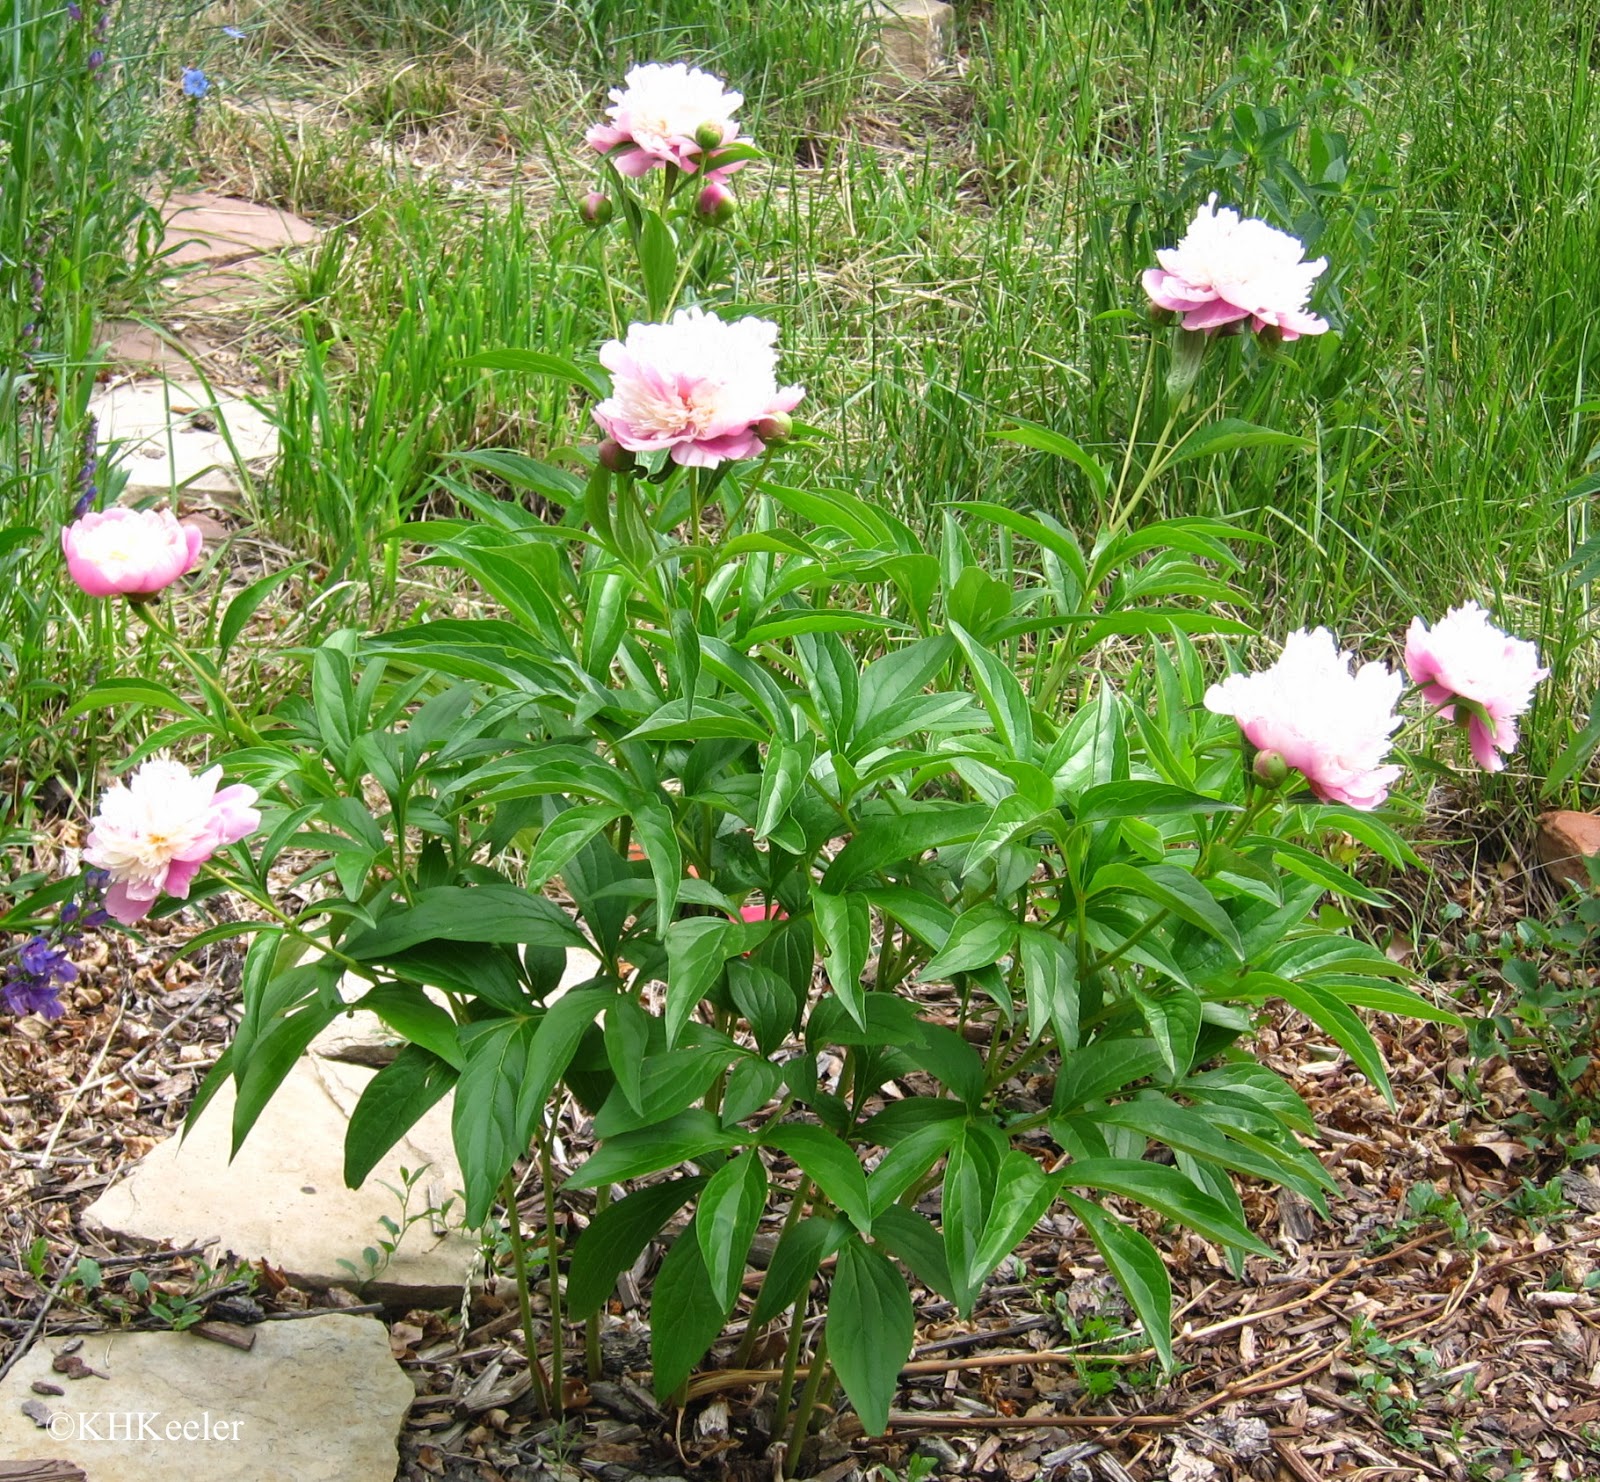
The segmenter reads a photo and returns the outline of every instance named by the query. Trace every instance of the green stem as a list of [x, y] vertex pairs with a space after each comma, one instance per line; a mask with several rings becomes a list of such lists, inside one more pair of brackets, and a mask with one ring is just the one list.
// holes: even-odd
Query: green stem
[[151, 602], [130, 602], [126, 604], [149, 629], [163, 638], [172, 652], [197, 680], [206, 699], [221, 708], [232, 725], [227, 728], [236, 732], [240, 739], [250, 745], [262, 745], [261, 738], [223, 689], [219, 678], [212, 676], [189, 651], [173, 630], [169, 629], [153, 615]]
[[799, 1466], [803, 1449], [824, 1376], [828, 1369], [826, 1361], [827, 1332], [825, 1323], [819, 1334], [810, 1365], [806, 1384], [798, 1405], [783, 1463], [783, 1474], [786, 1479], [794, 1477]]
[[551, 1401], [551, 1386], [539, 1356], [533, 1325], [526, 1253], [517, 1203], [517, 1188], [513, 1172], [508, 1171], [502, 1183], [502, 1195], [517, 1284], [519, 1308], [528, 1364], [542, 1416], [547, 1419], [555, 1418], [556, 1410]]
[[[603, 1365], [601, 1347], [601, 1323], [603, 1308], [590, 1314], [585, 1323], [585, 1354], [587, 1375], [591, 1383], [601, 1380], [603, 1373]], [[597, 1216], [610, 1204], [610, 1186], [602, 1184], [596, 1191], [595, 1212]]]
[[561, 1407], [560, 1388], [564, 1381], [563, 1318], [558, 1257], [559, 1245], [556, 1227], [555, 1181], [550, 1153], [550, 1130], [545, 1128], [540, 1135], [538, 1146], [546, 1231], [546, 1245], [551, 1307], [550, 1331], [552, 1348], [551, 1361], [551, 1383], [554, 1389], [555, 1413], [559, 1414]]
[[794, 1305], [782, 1374], [774, 1405], [773, 1418], [773, 1436], [777, 1435], [786, 1421], [798, 1366], [799, 1354], [803, 1341], [808, 1304], [807, 1293], [803, 1293]]
[[[784, 1239], [797, 1222], [810, 1190], [809, 1176], [802, 1175], [780, 1230], [776, 1249], [780, 1248]], [[750, 1322], [733, 1359], [732, 1368], [739, 1369], [748, 1367], [761, 1329], [754, 1322]]]

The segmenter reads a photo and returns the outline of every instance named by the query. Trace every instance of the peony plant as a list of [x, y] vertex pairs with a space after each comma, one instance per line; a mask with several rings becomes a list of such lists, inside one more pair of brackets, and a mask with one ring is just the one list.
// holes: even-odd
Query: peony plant
[[[1404, 680], [1379, 661], [1356, 668], [1326, 629], [1292, 634], [1269, 669], [1223, 677], [1209, 640], [1251, 638], [1227, 574], [1240, 566], [1233, 526], [1196, 517], [1132, 526], [1134, 509], [1171, 464], [1271, 432], [1179, 426], [1188, 389], [1140, 467], [1131, 447], [1118, 476], [1057, 430], [1020, 423], [1004, 435], [1066, 457], [1103, 497], [1104, 525], [1087, 543], [1049, 514], [977, 499], [950, 506], [927, 539], [860, 493], [813, 486], [770, 322], [730, 311], [702, 217], [679, 187], [754, 157], [732, 120], [739, 96], [684, 68], [636, 68], [591, 136], [606, 180], [582, 207], [601, 262], [648, 315], [604, 341], [592, 366], [520, 348], [481, 359], [486, 369], [561, 377], [589, 401], [603, 440], [570, 473], [500, 449], [496, 475], [563, 508], [560, 524], [451, 478], [460, 513], [417, 531], [498, 613], [331, 637], [311, 655], [307, 694], [254, 725], [225, 765], [235, 787], [150, 762], [106, 799], [91, 844], [132, 915], [162, 890], [180, 897], [204, 859], [261, 823], [266, 835], [235, 879], [264, 907], [246, 955], [241, 1024], [190, 1114], [233, 1078], [237, 1147], [305, 1044], [350, 1006], [374, 1010], [406, 1044], [354, 1108], [345, 1150], [352, 1185], [447, 1092], [471, 1224], [502, 1207], [524, 1298], [528, 1267], [513, 1168], [531, 1154], [543, 1188], [552, 1308], [543, 1341], [521, 1304], [536, 1397], [559, 1407], [574, 1322], [596, 1374], [612, 1285], [654, 1241], [668, 1247], [651, 1292], [654, 1386], [683, 1404], [736, 1311], [746, 1324], [722, 1382], [759, 1386], [789, 1476], [835, 1380], [872, 1433], [886, 1428], [914, 1331], [914, 1287], [970, 1313], [989, 1277], [1052, 1208], [1069, 1214], [1121, 1284], [1163, 1361], [1172, 1362], [1171, 1285], [1149, 1229], [1169, 1219], [1241, 1259], [1272, 1252], [1248, 1227], [1236, 1176], [1286, 1186], [1320, 1207], [1334, 1184], [1308, 1146], [1314, 1120], [1290, 1085], [1251, 1053], [1251, 1034], [1269, 1002], [1306, 1016], [1386, 1095], [1387, 1072], [1361, 1010], [1450, 1021], [1384, 953], [1327, 924], [1326, 895], [1380, 906], [1382, 894], [1324, 857], [1322, 839], [1350, 835], [1397, 864], [1411, 852], [1375, 811], [1401, 773], [1390, 755]], [[1304, 307], [1320, 265], [1210, 203], [1153, 285], [1207, 331], [1244, 320], [1287, 339], [1322, 327]], [[1430, 701], [1490, 724], [1498, 760], [1537, 672], [1532, 648], [1476, 640], [1458, 664], [1455, 614], [1418, 636], [1411, 673]], [[561, 1186], [587, 1223], [570, 1247], [557, 1236], [557, 1127], [575, 1104], [599, 1144]], [[287, 848], [316, 851], [291, 911], [272, 906], [265, 881]], [[779, 1238], [753, 1301], [744, 1296], [756, 1229], [781, 1211]], [[593, 976], [561, 988], [569, 949], [593, 954]], [[1139, 645], [1138, 674], [1106, 659], [1107, 640]], [[772, 1370], [749, 1368], [769, 1328], [784, 1357]], [[810, 1289], [826, 1275], [826, 1319], [812, 1338]], [[996, 535], [1009, 551], [1003, 580], [985, 556]]]

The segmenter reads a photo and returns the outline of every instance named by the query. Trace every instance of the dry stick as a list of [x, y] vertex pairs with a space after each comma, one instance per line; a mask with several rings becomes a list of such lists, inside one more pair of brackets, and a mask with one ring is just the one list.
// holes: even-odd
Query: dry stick
[[4, 1377], [28, 1350], [42, 1327], [49, 1312], [75, 1265], [81, 1247], [75, 1244], [62, 1266], [56, 1280], [45, 1297], [27, 1330], [20, 1339], [0, 1367], [0, 1380]]
[[83, 1082], [77, 1087], [69, 1098], [36, 1161], [36, 1166], [42, 1170], [49, 1168], [54, 1147], [72, 1112], [94, 1078], [109, 1049], [124, 1016], [125, 1005], [119, 1005], [117, 1013]]

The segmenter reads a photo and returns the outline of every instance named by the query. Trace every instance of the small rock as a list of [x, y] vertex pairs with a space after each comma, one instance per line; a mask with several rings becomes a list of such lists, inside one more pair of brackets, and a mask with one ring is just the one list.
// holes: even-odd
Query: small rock
[[1557, 884], [1585, 889], [1589, 887], [1589, 877], [1583, 861], [1585, 857], [1600, 855], [1600, 815], [1557, 809], [1539, 817], [1536, 844], [1539, 860]]
[[63, 1396], [66, 1391], [59, 1385], [43, 1380], [35, 1380], [31, 1386], [32, 1392], [37, 1395], [55, 1397]]
[[880, 24], [877, 48], [877, 58], [881, 74], [890, 82], [923, 82], [944, 67], [949, 50], [949, 38], [954, 10], [945, 0], [876, 0], [872, 13]]
[[175, 1332], [114, 1333], [95, 1338], [92, 1353], [112, 1377], [103, 1385], [73, 1391], [37, 1429], [14, 1399], [48, 1369], [49, 1355], [37, 1347], [0, 1384], [0, 1455], [15, 1461], [66, 1460], [83, 1468], [97, 1482], [169, 1482], [176, 1477], [204, 1477], [209, 1482], [261, 1482], [265, 1478], [293, 1478], [297, 1482], [392, 1482], [398, 1466], [396, 1439], [415, 1392], [412, 1384], [390, 1355], [384, 1327], [372, 1318], [340, 1315], [262, 1325], [254, 1352], [237, 1352]]
[[[400, 1168], [427, 1170], [412, 1194], [410, 1214], [450, 1198], [463, 1183], [450, 1132], [453, 1098], [448, 1096], [421, 1119], [380, 1163], [359, 1191], [344, 1187], [343, 1143], [350, 1112], [375, 1072], [363, 1068], [306, 1056], [293, 1067], [234, 1158], [230, 1161], [234, 1082], [228, 1081], [182, 1143], [175, 1137], [159, 1145], [84, 1212], [86, 1227], [127, 1237], [185, 1245], [212, 1242], [239, 1257], [266, 1260], [297, 1286], [319, 1290], [357, 1280], [339, 1261], [362, 1262], [361, 1251], [386, 1237], [380, 1218], [400, 1220], [400, 1202], [384, 1184], [402, 1187]], [[477, 1258], [477, 1243], [458, 1227], [438, 1235], [428, 1219], [411, 1225], [386, 1269], [362, 1289], [362, 1299], [428, 1307], [456, 1302]]]

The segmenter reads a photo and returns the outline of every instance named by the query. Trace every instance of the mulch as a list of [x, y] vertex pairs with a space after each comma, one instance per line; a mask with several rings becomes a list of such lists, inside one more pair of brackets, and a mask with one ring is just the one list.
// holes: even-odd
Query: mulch
[[[1380, 1018], [1374, 1024], [1397, 1090], [1393, 1109], [1304, 1023], [1286, 1014], [1261, 1027], [1258, 1050], [1308, 1100], [1324, 1132], [1318, 1148], [1341, 1191], [1325, 1223], [1296, 1195], [1244, 1185], [1251, 1226], [1281, 1254], [1232, 1272], [1222, 1250], [1136, 1214], [1166, 1255], [1177, 1301], [1176, 1373], [1163, 1379], [1098, 1258], [1068, 1215], [1051, 1215], [988, 1285], [970, 1322], [920, 1292], [918, 1346], [903, 1375], [889, 1437], [868, 1440], [847, 1408], [828, 1412], [801, 1474], [837, 1482], [909, 1473], [1088, 1482], [1429, 1477], [1564, 1482], [1600, 1477], [1600, 1191], [1594, 1168], [1563, 1168], [1502, 1130], [1540, 1068], [1487, 1061], [1469, 1078], [1459, 1031]], [[91, 1325], [148, 1322], [127, 1277], [142, 1270], [160, 1293], [236, 1292], [194, 1254], [109, 1247], [81, 1225], [81, 1212], [123, 1168], [177, 1129], [190, 1096], [231, 1035], [238, 972], [233, 948], [173, 962], [189, 927], [163, 921], [140, 943], [117, 937], [95, 947], [61, 1022], [11, 1021], [0, 1043], [0, 1366], [24, 1346]], [[400, 1482], [698, 1476], [773, 1478], [766, 1429], [780, 1355], [766, 1339], [744, 1370], [731, 1370], [732, 1342], [718, 1346], [680, 1409], [659, 1406], [650, 1392], [646, 1304], [655, 1250], [625, 1277], [605, 1319], [603, 1379], [582, 1380], [582, 1333], [569, 1334], [568, 1417], [557, 1426], [534, 1415], [511, 1282], [492, 1279], [465, 1312], [389, 1314], [392, 1349], [419, 1389], [401, 1445]], [[256, 1273], [254, 1299], [270, 1312], [359, 1301], [359, 1294], [297, 1294], [272, 1272]], [[584, 1119], [571, 1107], [559, 1161], [570, 1170], [586, 1153]], [[564, 1240], [583, 1224], [591, 1196], [561, 1194]], [[100, 1263], [101, 1292], [58, 1280], [86, 1256]], [[530, 1168], [523, 1189], [525, 1220], [538, 1228], [543, 1195]], [[1525, 1191], [1554, 1180], [1562, 1197], [1531, 1202]]]

